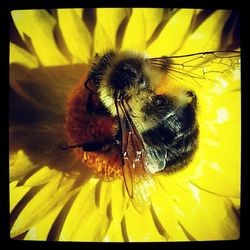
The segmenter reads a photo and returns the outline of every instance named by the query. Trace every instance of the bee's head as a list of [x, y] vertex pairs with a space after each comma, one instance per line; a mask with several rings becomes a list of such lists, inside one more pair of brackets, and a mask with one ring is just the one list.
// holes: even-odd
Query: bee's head
[[138, 90], [142, 90], [148, 87], [149, 83], [149, 81], [146, 75], [145, 76], [142, 60], [137, 58], [129, 58], [127, 59], [121, 60], [113, 69], [110, 75], [110, 79], [109, 83], [113, 89], [117, 92], [124, 92], [124, 93], [131, 88], [137, 88]]
[[[149, 94], [153, 91], [154, 84], [158, 83], [161, 76], [161, 72], [153, 69], [151, 64], [146, 55], [142, 53], [137, 52], [133, 52], [123, 51], [125, 52], [115, 53], [110, 52], [99, 58], [93, 70], [94, 80], [97, 81], [98, 91], [100, 98], [104, 105], [110, 112], [114, 116], [116, 115], [115, 100], [118, 96], [122, 96], [126, 101], [142, 103], [147, 99]], [[135, 107], [142, 106], [135, 105]], [[136, 107], [135, 110], [136, 113]]]

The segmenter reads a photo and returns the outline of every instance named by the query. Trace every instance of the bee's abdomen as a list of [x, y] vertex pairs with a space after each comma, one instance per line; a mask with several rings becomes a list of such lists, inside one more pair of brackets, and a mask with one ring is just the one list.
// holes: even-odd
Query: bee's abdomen
[[165, 148], [165, 170], [171, 170], [172, 167], [177, 168], [186, 166], [189, 163], [193, 156], [195, 151], [196, 151], [198, 144], [198, 136], [199, 132], [198, 127], [193, 127], [191, 130], [187, 131], [176, 138], [175, 139], [171, 144], [166, 147]]
[[183, 167], [189, 163], [197, 148], [199, 131], [198, 125], [196, 120], [194, 107], [190, 105], [186, 105], [186, 106], [176, 111], [174, 115], [163, 120], [155, 127], [142, 133], [144, 141], [147, 146], [148, 151], [153, 159], [158, 163], [158, 169], [155, 169], [156, 172], [163, 171], [172, 171], [181, 167]]

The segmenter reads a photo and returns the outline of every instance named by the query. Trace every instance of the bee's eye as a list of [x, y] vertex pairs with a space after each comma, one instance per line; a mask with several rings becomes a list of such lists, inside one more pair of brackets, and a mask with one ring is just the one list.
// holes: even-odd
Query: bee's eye
[[138, 80], [139, 88], [142, 89], [146, 88], [146, 82], [144, 77], [139, 77]]
[[165, 97], [161, 95], [157, 95], [155, 99], [155, 102], [157, 106], [162, 106], [166, 105], [166, 98]]

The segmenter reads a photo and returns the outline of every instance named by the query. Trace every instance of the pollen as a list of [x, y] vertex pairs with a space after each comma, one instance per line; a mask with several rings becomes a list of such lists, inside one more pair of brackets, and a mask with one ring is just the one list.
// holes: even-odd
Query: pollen
[[[108, 115], [104, 115], [96, 114], [94, 109], [89, 110], [89, 106], [96, 107], [100, 101], [97, 94], [89, 91], [84, 85], [82, 80], [81, 83], [77, 85], [69, 96], [65, 108], [65, 130], [68, 144], [72, 145], [88, 143], [98, 144], [104, 138], [113, 138], [117, 130], [117, 124], [114, 118]], [[106, 180], [110, 180], [121, 177], [122, 173], [121, 164], [121, 154], [118, 147], [114, 147], [106, 151], [97, 151], [93, 152], [87, 151], [83, 151], [82, 147], [78, 147], [73, 149], [74, 158], [75, 157], [82, 162], [83, 166], [91, 169], [95, 175]], [[89, 103], [90, 98], [94, 103]]]

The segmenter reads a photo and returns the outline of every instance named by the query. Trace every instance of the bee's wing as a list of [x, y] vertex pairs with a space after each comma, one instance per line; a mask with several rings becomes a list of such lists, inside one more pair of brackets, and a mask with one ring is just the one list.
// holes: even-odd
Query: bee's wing
[[150, 175], [146, 173], [142, 161], [137, 163], [133, 168], [133, 163], [134, 165], [133, 160], [128, 159], [130, 160], [125, 160], [125, 162], [123, 166], [123, 174], [126, 187], [127, 191], [134, 206], [139, 213], [144, 213], [144, 212], [149, 206], [151, 202], [150, 199], [151, 188], [153, 183], [153, 179]]
[[124, 103], [121, 100], [116, 102], [117, 109], [122, 135], [122, 145], [123, 173], [126, 189], [134, 206], [138, 212], [143, 213], [150, 204], [150, 193], [153, 186], [153, 180], [150, 174], [146, 171], [145, 164], [146, 151], [141, 137], [133, 123], [126, 108]]
[[153, 181], [152, 177], [146, 172], [145, 165], [145, 151], [141, 148], [140, 143], [137, 136], [133, 133], [129, 135], [128, 142], [126, 150], [126, 154], [123, 159], [124, 159], [123, 172], [125, 182], [128, 193], [134, 205], [138, 211], [142, 213], [150, 204], [150, 197], [151, 189]]
[[196, 85], [201, 86], [210, 82], [216, 84], [220, 78], [228, 79], [233, 81], [235, 80], [239, 80], [240, 74], [240, 51], [212, 51], [210, 52], [204, 52], [198, 53], [179, 56], [174, 56], [168, 57], [164, 56], [159, 58], [150, 58], [153, 67], [160, 70], [164, 71], [173, 79], [177, 81], [185, 83], [185, 84], [190, 83]]

